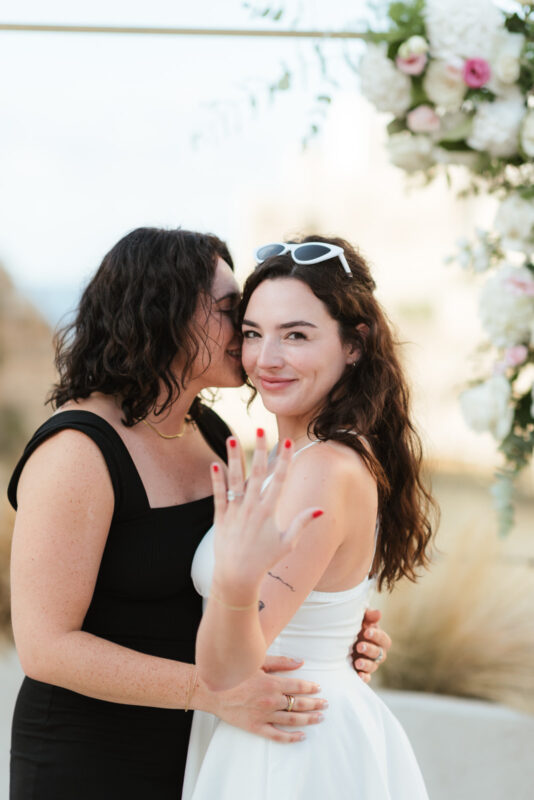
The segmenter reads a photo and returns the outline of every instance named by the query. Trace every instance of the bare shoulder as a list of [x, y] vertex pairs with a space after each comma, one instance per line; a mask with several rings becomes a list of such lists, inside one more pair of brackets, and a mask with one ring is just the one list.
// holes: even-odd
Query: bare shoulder
[[313, 484], [334, 485], [341, 488], [352, 487], [356, 484], [371, 489], [376, 486], [376, 482], [369, 470], [363, 458], [351, 448], [341, 443], [334, 441], [318, 442], [318, 443], [295, 455], [291, 467], [289, 481], [294, 482], [309, 482]]
[[20, 478], [17, 494], [19, 503], [28, 497], [35, 498], [47, 495], [50, 499], [69, 496], [77, 492], [80, 496], [87, 494], [107, 504], [113, 503], [113, 490], [105, 460], [99, 448], [91, 438], [76, 429], [63, 429], [53, 434], [35, 449], [25, 465]]

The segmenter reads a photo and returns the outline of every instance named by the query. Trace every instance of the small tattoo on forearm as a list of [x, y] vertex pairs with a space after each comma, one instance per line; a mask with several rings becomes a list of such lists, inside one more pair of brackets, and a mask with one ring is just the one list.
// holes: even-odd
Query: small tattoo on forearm
[[295, 592], [295, 588], [285, 581], [279, 576], [272, 574], [274, 573], [268, 572], [268, 575], [274, 579], [279, 581], [293, 592]]
[[258, 609], [260, 613], [264, 608], [265, 606], [265, 604], [263, 601], [259, 600]]

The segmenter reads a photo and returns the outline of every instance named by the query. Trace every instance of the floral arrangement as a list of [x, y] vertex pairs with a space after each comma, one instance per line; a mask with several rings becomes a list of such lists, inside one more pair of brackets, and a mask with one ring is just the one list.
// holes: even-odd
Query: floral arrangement
[[465, 192], [494, 191], [500, 203], [491, 231], [476, 230], [472, 241], [461, 241], [456, 258], [463, 267], [487, 276], [480, 294], [480, 320], [487, 336], [485, 373], [460, 395], [461, 406], [467, 422], [474, 430], [492, 432], [505, 459], [492, 492], [498, 512], [500, 533], [507, 533], [513, 523], [513, 490], [515, 476], [531, 461], [534, 445], [534, 3], [517, 2], [515, 11], [502, 11], [490, 0], [411, 0], [387, 4], [385, 29], [366, 32], [367, 47], [359, 65], [362, 92], [379, 111], [391, 113], [387, 145], [392, 162], [408, 173], [422, 175], [428, 181], [451, 164], [467, 167], [471, 180]]

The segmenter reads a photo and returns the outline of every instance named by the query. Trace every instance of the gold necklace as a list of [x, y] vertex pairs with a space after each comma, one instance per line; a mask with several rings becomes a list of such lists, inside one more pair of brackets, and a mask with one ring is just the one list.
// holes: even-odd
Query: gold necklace
[[181, 431], [175, 434], [165, 434], [161, 432], [152, 424], [145, 419], [141, 420], [144, 424], [155, 432], [160, 437], [168, 440], [173, 439], [178, 439], [183, 437], [186, 432], [187, 426], [190, 420], [190, 418], [186, 416], [183, 427]]

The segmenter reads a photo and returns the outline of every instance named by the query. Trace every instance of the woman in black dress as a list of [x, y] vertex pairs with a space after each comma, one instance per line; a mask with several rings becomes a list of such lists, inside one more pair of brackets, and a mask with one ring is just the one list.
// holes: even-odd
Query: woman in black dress
[[[59, 379], [50, 397], [57, 412], [34, 434], [15, 470], [9, 488], [9, 499], [18, 510], [13, 543], [12, 570], [13, 625], [18, 654], [26, 676], [14, 710], [10, 800], [179, 799], [191, 723], [186, 708], [205, 709], [233, 724], [267, 737], [290, 742], [298, 739], [298, 728], [316, 722], [323, 704], [313, 683], [268, 675], [268, 670], [290, 669], [297, 664], [278, 659], [230, 693], [210, 693], [197, 678], [192, 661], [202, 605], [189, 577], [193, 553], [214, 516], [209, 467], [215, 454], [224, 459], [228, 426], [197, 397], [204, 387], [241, 385], [240, 342], [232, 323], [239, 293], [227, 247], [217, 237], [178, 230], [139, 229], [124, 237], [109, 253], [84, 292], [74, 324], [58, 339], [57, 360]], [[377, 667], [372, 658], [389, 647], [388, 636], [373, 625], [375, 646], [367, 643], [365, 677]], [[288, 722], [286, 695], [295, 695], [295, 732], [281, 731], [273, 725]], [[366, 627], [376, 621], [371, 612]]]

